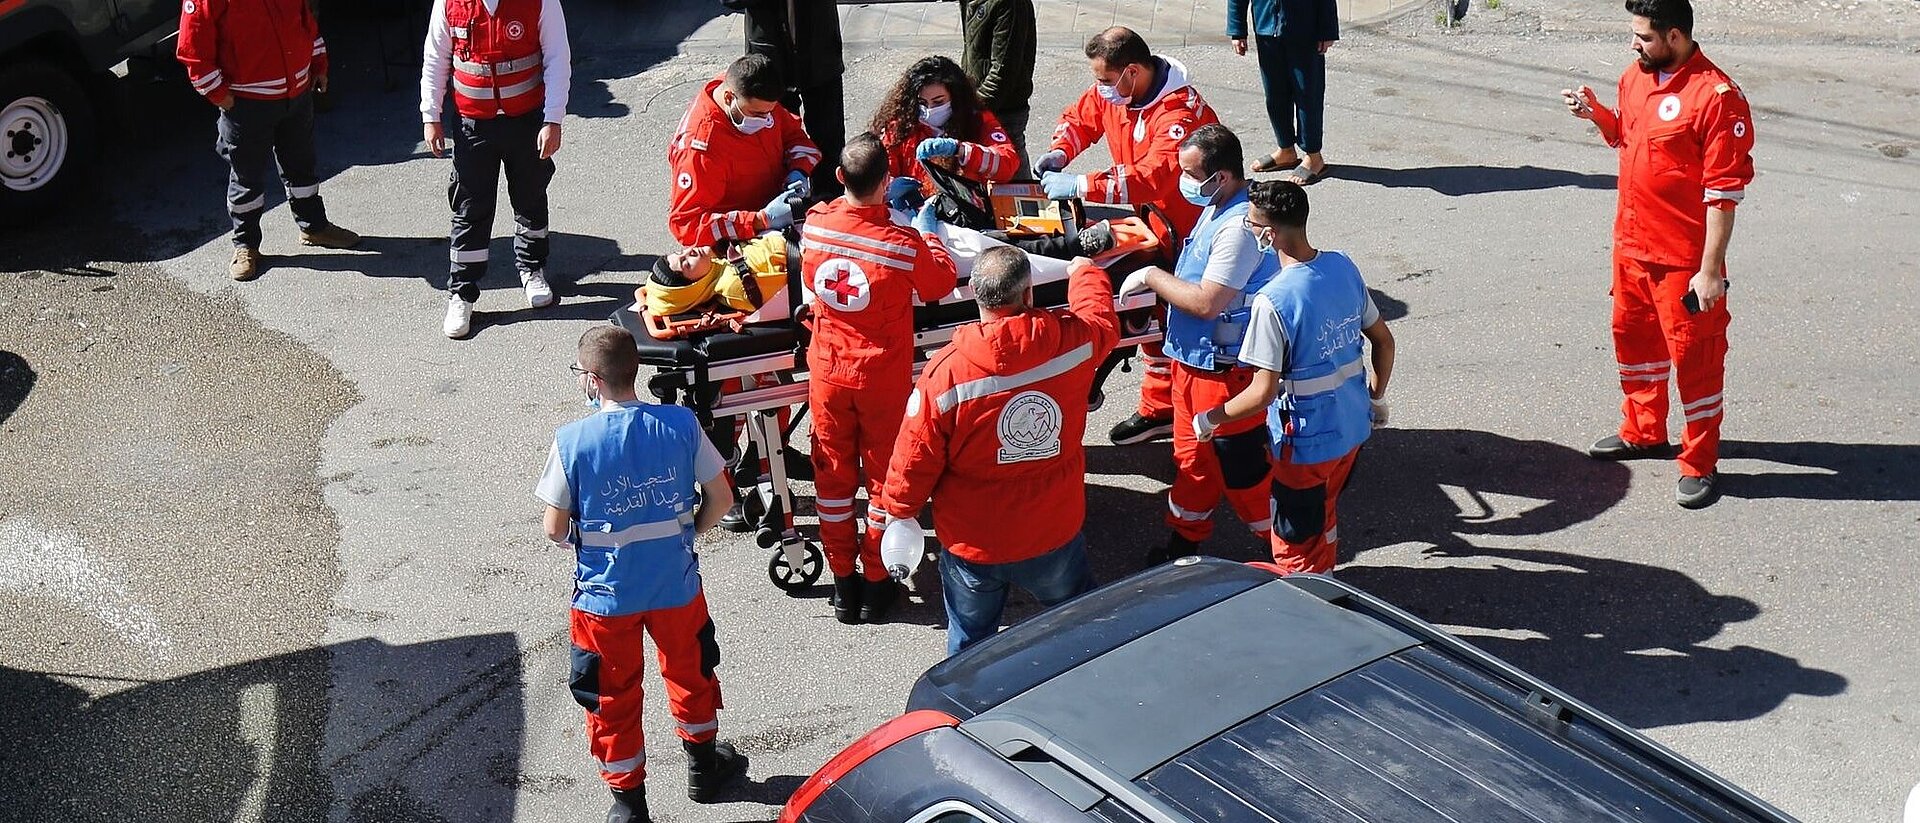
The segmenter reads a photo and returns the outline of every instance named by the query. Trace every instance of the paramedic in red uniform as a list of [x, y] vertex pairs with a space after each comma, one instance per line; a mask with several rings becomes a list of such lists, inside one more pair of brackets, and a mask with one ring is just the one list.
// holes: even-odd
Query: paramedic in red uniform
[[[766, 232], [783, 230], [793, 224], [793, 200], [804, 200], [812, 193], [810, 176], [823, 158], [796, 116], [778, 102], [787, 90], [773, 59], [764, 54], [750, 54], [735, 60], [720, 77], [708, 82], [687, 108], [668, 151], [671, 181], [667, 229], [677, 243], [686, 247], [712, 247], [751, 239]], [[758, 473], [756, 449], [734, 449], [734, 420], [716, 422], [715, 441], [737, 461], [735, 482], [750, 484]], [[721, 528], [737, 532], [753, 531], [744, 495], [721, 523]], [[805, 480], [804, 464], [788, 460], [788, 471]]]
[[[1046, 192], [1054, 198], [1082, 197], [1099, 203], [1152, 204], [1163, 211], [1183, 238], [1194, 228], [1202, 209], [1180, 195], [1179, 142], [1198, 128], [1219, 120], [1190, 81], [1186, 67], [1175, 59], [1153, 55], [1145, 41], [1130, 29], [1115, 26], [1091, 38], [1084, 49], [1096, 83], [1062, 114], [1049, 151], [1034, 162]], [[1109, 435], [1114, 444], [1138, 443], [1172, 434], [1171, 366], [1157, 342], [1141, 346], [1145, 367], [1138, 412], [1116, 426]], [[1087, 174], [1070, 174], [1060, 171], [1074, 158], [1104, 138], [1115, 165]]]
[[1004, 246], [987, 249], [977, 258], [970, 277], [982, 322], [958, 328], [950, 344], [932, 356], [914, 389], [887, 474], [883, 506], [889, 519], [918, 533], [916, 518], [930, 499], [936, 501], [934, 524], [943, 549], [940, 564], [950, 655], [997, 633], [1009, 586], [1018, 585], [1048, 606], [1093, 589], [1082, 527], [1086, 511], [1086, 471], [1083, 445], [1089, 393], [1098, 367], [1119, 340], [1119, 323], [1107, 273], [1083, 257], [1071, 262], [1067, 309], [1044, 309], [1033, 306], [1030, 266], [1025, 252]]
[[1013, 179], [1020, 161], [1013, 142], [996, 117], [984, 107], [973, 83], [957, 63], [940, 55], [914, 62], [881, 104], [873, 118], [872, 130], [888, 148], [890, 172], [895, 178], [886, 199], [893, 203], [902, 191], [916, 188], [930, 196], [934, 192], [923, 163], [945, 157], [957, 175], [980, 182], [1006, 182]]
[[[914, 378], [914, 296], [930, 304], [954, 291], [956, 266], [935, 233], [938, 225], [930, 203], [921, 209], [912, 228], [896, 225], [883, 198], [890, 179], [886, 149], [878, 138], [866, 132], [847, 142], [836, 175], [846, 194], [810, 209], [802, 231], [802, 279], [812, 296], [812, 338], [807, 348], [817, 509], [822, 547], [835, 580], [833, 602], [836, 618], [844, 623], [881, 622], [897, 595], [897, 586], [879, 560], [879, 543], [887, 522], [877, 502]], [[855, 520], [855, 495], [864, 473], [870, 506], [863, 538]], [[855, 577], [855, 555], [860, 559], [861, 577]]]
[[1726, 256], [1736, 208], [1753, 176], [1753, 123], [1748, 103], [1739, 87], [1705, 56], [1691, 37], [1693, 14], [1689, 0], [1628, 0], [1637, 64], [1622, 73], [1617, 110], [1603, 107], [1588, 86], [1561, 92], [1573, 116], [1593, 121], [1605, 143], [1620, 149], [1619, 198], [1614, 233], [1612, 326], [1619, 374], [1625, 397], [1620, 431], [1593, 444], [1588, 453], [1597, 459], [1622, 460], [1675, 455], [1668, 438], [1668, 373], [1673, 371], [1683, 418], [1676, 503], [1698, 509], [1717, 500], [1716, 472], [1723, 407], [1724, 360], [1727, 349]]
[[786, 90], [770, 58], [756, 54], [737, 59], [690, 103], [667, 154], [673, 176], [667, 221], [670, 234], [681, 246], [714, 246], [726, 241], [745, 241], [765, 232], [784, 229], [794, 221], [789, 199], [805, 199], [811, 192], [810, 175], [823, 158], [797, 118], [777, 102]]
[[442, 156], [447, 135], [442, 120], [444, 102], [450, 87], [459, 123], [452, 136], [453, 168], [448, 194], [453, 213], [450, 240], [450, 268], [443, 334], [452, 339], [466, 338], [486, 270], [498, 192], [498, 179], [504, 168], [509, 199], [515, 218], [515, 263], [529, 306], [543, 309], [556, 301], [545, 271], [549, 253], [548, 186], [556, 170], [552, 157], [561, 147], [561, 129], [571, 82], [571, 52], [560, 0], [435, 0], [425, 42], [421, 85], [424, 140], [435, 156]]
[[359, 243], [359, 235], [330, 223], [319, 193], [313, 130], [313, 91], [325, 91], [328, 83], [328, 51], [305, 0], [183, 0], [176, 53], [194, 89], [220, 110], [216, 151], [231, 167], [227, 195], [234, 249], [229, 268], [231, 279], [245, 281], [257, 278], [262, 257], [260, 218], [265, 209], [267, 177], [276, 162], [303, 245], [346, 249]]

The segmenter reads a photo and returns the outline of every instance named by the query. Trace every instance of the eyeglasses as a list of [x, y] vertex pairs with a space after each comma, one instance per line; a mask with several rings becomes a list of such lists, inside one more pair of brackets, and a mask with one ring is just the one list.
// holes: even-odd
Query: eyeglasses
[[597, 379], [598, 375], [591, 371], [584, 368], [576, 363], [568, 366], [571, 373], [576, 376], [595, 376]]
[[1251, 233], [1257, 233], [1264, 229], [1270, 229], [1274, 228], [1273, 226], [1257, 223], [1250, 218], [1243, 218], [1243, 228]]

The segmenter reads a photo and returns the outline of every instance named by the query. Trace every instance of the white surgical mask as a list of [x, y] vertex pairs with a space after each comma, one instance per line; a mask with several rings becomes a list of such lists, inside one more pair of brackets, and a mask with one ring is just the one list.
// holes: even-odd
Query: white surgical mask
[[1111, 105], [1122, 106], [1129, 104], [1129, 99], [1120, 93], [1117, 82], [1113, 84], [1096, 84], [1096, 89], [1100, 97]]
[[952, 104], [950, 100], [937, 106], [930, 107], [923, 104], [919, 106], [919, 118], [921, 122], [935, 129], [942, 129], [949, 121], [952, 114]]
[[725, 110], [730, 120], [736, 128], [744, 134], [751, 135], [772, 127], [774, 123], [773, 115], [750, 116], [730, 106]]

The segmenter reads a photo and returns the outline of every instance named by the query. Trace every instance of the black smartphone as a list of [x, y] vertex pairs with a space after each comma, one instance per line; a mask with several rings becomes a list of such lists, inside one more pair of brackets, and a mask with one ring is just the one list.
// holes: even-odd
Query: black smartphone
[[1700, 312], [1701, 308], [1698, 295], [1693, 290], [1689, 289], [1683, 297], [1683, 305], [1689, 314], [1696, 314]]

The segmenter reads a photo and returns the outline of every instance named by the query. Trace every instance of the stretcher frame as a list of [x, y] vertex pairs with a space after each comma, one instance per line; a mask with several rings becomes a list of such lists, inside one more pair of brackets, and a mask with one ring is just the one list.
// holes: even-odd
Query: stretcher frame
[[[772, 552], [767, 569], [770, 582], [791, 595], [815, 585], [824, 572], [824, 557], [817, 544], [802, 535], [794, 521], [794, 496], [786, 469], [788, 433], [780, 418], [784, 412], [807, 403], [809, 391], [803, 343], [790, 349], [695, 366], [659, 366], [647, 389], [662, 402], [690, 407], [709, 431], [717, 421], [739, 418], [758, 461], [755, 479], [742, 492], [752, 498], [742, 505], [752, 524], [757, 545]], [[1115, 299], [1116, 310], [1123, 315], [1118, 349], [1161, 340], [1162, 332], [1153, 293], [1139, 293]], [[958, 329], [975, 321], [971, 320], [936, 325], [916, 332], [913, 372], [917, 379], [932, 353], [948, 343]], [[612, 321], [637, 333], [644, 320], [633, 310], [621, 309]]]

